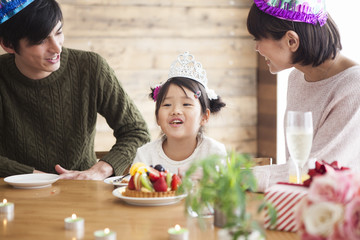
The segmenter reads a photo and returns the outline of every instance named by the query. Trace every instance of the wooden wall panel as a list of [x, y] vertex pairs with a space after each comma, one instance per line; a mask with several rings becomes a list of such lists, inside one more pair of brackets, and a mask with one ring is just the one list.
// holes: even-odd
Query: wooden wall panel
[[[222, 37], [242, 36], [247, 35], [247, 31], [244, 27], [248, 10], [249, 9], [227, 8], [182, 7], [169, 7], [147, 6], [146, 7], [130, 6], [94, 5], [95, 6], [81, 5], [75, 7], [70, 5], [63, 7], [65, 13], [66, 20], [72, 23], [77, 23], [65, 29], [73, 36], [90, 37], [104, 35], [110, 37], [162, 37], [166, 36], [179, 37], [193, 37], [197, 38], [202, 37], [216, 36], [217, 38]], [[146, 10], [146, 14], [142, 13]], [[105, 33], [104, 29], [108, 30]]]
[[245, 69], [255, 69], [257, 65], [256, 60], [256, 53], [253, 49], [253, 45], [252, 41], [237, 42], [237, 39], [219, 38], [201, 39], [185, 38], [133, 38], [74, 38], [70, 38], [68, 34], [66, 37], [64, 45], [68, 47], [94, 51], [101, 53], [115, 70], [124, 69], [126, 70], [161, 69], [167, 72], [171, 64], [176, 58], [179, 53], [188, 50], [195, 55], [196, 59], [201, 62], [204, 68], [209, 72], [213, 70], [220, 69], [223, 71]]
[[277, 126], [276, 118], [277, 110], [277, 102], [276, 98], [277, 94], [277, 90], [276, 75], [271, 74], [265, 61], [263, 57], [259, 55], [258, 59], [258, 120], [257, 147], [258, 155], [264, 157], [273, 157], [273, 163], [277, 163], [276, 162]]
[[113, 6], [120, 5], [124, 6], [128, 5], [133, 6], [159, 6], [157, 7], [166, 6], [171, 6], [175, 7], [179, 6], [186, 7], [199, 7], [203, 6], [220, 8], [223, 7], [249, 7], [253, 0], [231, 0], [227, 1], [221, 0], [213, 0], [209, 1], [199, 0], [184, 0], [180, 1], [176, 0], [60, 0], [58, 1], [64, 4], [79, 5], [109, 5]]

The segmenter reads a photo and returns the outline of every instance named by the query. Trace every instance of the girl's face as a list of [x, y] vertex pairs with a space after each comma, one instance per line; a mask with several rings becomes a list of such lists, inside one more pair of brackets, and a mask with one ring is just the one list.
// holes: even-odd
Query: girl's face
[[291, 58], [292, 56], [292, 52], [289, 48], [288, 41], [284, 36], [281, 40], [275, 40], [268, 38], [264, 38], [260, 40], [256, 40], [256, 51], [265, 58], [266, 63], [269, 67], [269, 71], [274, 74], [286, 69], [293, 67]]
[[201, 106], [199, 100], [195, 98], [194, 93], [185, 87], [184, 90], [178, 86], [174, 84], [170, 84], [167, 94], [164, 99], [160, 106], [157, 117], [157, 123], [161, 128], [163, 132], [167, 137], [168, 139], [172, 139], [181, 140], [194, 138], [195, 139], [201, 126], [203, 126], [207, 122], [209, 117], [210, 112], [208, 109], [206, 114], [201, 114]]

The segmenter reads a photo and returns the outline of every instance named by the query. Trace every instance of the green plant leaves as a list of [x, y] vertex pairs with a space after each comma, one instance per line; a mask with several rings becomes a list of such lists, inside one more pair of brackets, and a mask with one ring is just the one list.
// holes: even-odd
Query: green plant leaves
[[[258, 224], [252, 220], [251, 215], [247, 212], [246, 203], [247, 193], [250, 191], [256, 191], [257, 187], [257, 182], [252, 170], [253, 164], [249, 155], [237, 153], [234, 151], [228, 153], [227, 158], [215, 155], [193, 162], [183, 178], [182, 183], [178, 190], [179, 193], [187, 193], [186, 202], [186, 209], [191, 209], [201, 215], [202, 210], [208, 208], [209, 204], [224, 213], [227, 222], [226, 227], [233, 229], [235, 227], [240, 232], [249, 233], [254, 227], [261, 230]], [[194, 181], [191, 176], [199, 169], [202, 169], [203, 177]], [[265, 208], [271, 211], [271, 206], [262, 203], [259, 211]], [[276, 216], [276, 212], [271, 212], [270, 216]]]

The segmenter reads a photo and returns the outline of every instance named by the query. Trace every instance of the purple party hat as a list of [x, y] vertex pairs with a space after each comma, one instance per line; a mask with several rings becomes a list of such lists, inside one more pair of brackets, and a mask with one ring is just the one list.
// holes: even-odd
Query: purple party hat
[[326, 23], [327, 19], [327, 13], [325, 9], [325, 0], [254, 0], [254, 2], [259, 9], [264, 12], [278, 18], [286, 20], [301, 22], [309, 23], [315, 25], [318, 23], [322, 26]]
[[16, 14], [24, 8], [34, 1], [35, 0], [0, 0], [0, 24], [2, 24], [3, 23]]

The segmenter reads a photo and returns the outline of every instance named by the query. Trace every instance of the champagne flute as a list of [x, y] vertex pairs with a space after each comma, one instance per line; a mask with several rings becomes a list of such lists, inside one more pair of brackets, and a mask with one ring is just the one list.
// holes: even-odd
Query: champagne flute
[[286, 132], [286, 139], [288, 148], [291, 158], [294, 162], [296, 169], [297, 183], [300, 184], [301, 182], [301, 178], [302, 170], [307, 161], [309, 157], [312, 145], [313, 133], [312, 112], [287, 111]]

